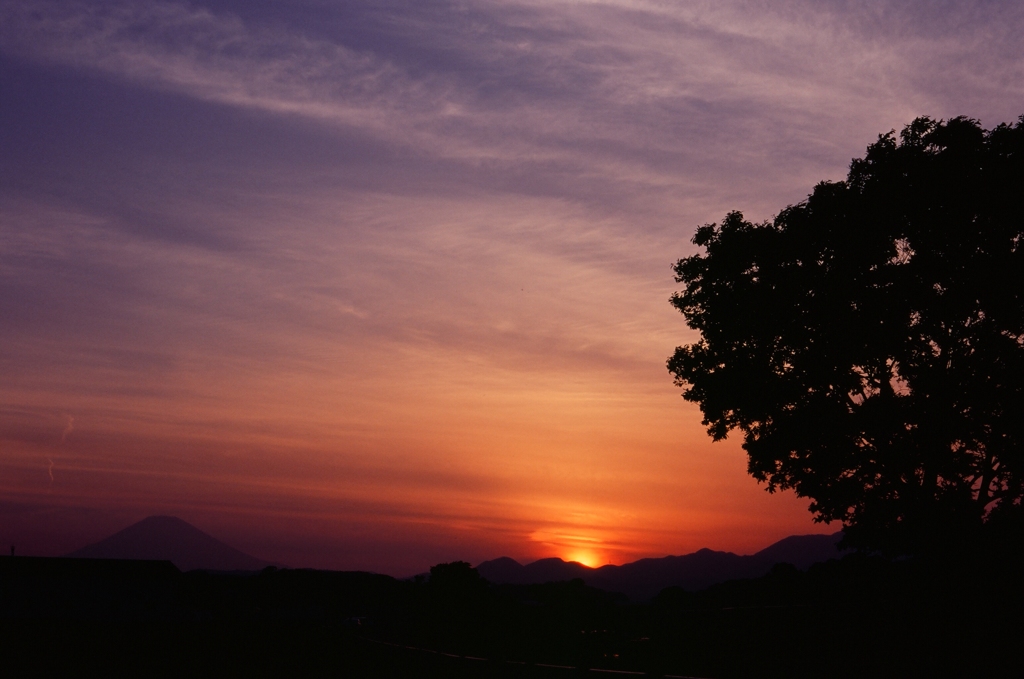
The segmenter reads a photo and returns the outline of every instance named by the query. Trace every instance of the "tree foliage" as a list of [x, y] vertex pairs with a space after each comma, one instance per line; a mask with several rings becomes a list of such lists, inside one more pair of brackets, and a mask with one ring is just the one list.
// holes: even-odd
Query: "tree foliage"
[[696, 342], [677, 348], [667, 364], [686, 400], [699, 404], [710, 435], [718, 441], [735, 429], [742, 431], [751, 474], [771, 490], [791, 488], [810, 500], [816, 520], [844, 522], [847, 545], [911, 554], [979, 531], [984, 523], [1020, 515], [1024, 478], [1024, 116], [1015, 124], [984, 130], [977, 121], [961, 117], [942, 122], [920, 117], [899, 133], [882, 134], [862, 159], [853, 160], [846, 181], [819, 183], [804, 202], [784, 209], [771, 222], [751, 223], [733, 211], [720, 223], [698, 227], [693, 242], [705, 252], [677, 261], [676, 280], [686, 286], [670, 300], [700, 335]]

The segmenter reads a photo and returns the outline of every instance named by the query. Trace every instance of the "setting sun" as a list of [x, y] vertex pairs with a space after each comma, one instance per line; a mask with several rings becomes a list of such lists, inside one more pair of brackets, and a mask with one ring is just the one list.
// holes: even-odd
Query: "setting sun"
[[[599, 528], [567, 525], [560, 528], [534, 531], [530, 536], [531, 540], [542, 545], [549, 554], [554, 553], [566, 561], [575, 561], [588, 567], [595, 568], [614, 560], [615, 549], [608, 542], [615, 542], [615, 535], [609, 532], [606, 525]], [[576, 511], [571, 514], [574, 521], [585, 521], [597, 524], [606, 524], [601, 518]]]
[[602, 564], [600, 557], [597, 553], [589, 551], [575, 551], [569, 553], [565, 558], [566, 561], [573, 561], [578, 562], [590, 568], [595, 568]]

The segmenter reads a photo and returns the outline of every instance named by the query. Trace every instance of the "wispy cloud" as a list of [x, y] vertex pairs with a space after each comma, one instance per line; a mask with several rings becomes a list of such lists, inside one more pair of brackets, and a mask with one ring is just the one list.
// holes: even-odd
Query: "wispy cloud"
[[[1019, 39], [1005, 27], [1021, 24], [1020, 10], [991, 5], [991, 15], [945, 7], [940, 22], [928, 10], [878, 3], [868, 8], [841, 3], [758, 3], [564, 2], [406, 6], [392, 13], [375, 49], [349, 47], [341, 42], [230, 13], [170, 2], [60, 3], [8, 3], [2, 43], [12, 52], [101, 71], [153, 87], [168, 88], [197, 98], [284, 115], [297, 115], [360, 131], [416, 151], [478, 163], [525, 164], [552, 176], [569, 170], [637, 186], [679, 188], [702, 179], [693, 166], [700, 163], [717, 179], [740, 159], [756, 173], [772, 162], [787, 168], [792, 154], [836, 158], [836, 126], [868, 131], [926, 112], [945, 114], [950, 102], [937, 99], [938, 79], [958, 71], [958, 93], [944, 91], [966, 107], [984, 100], [982, 114], [1002, 113], [989, 102], [996, 88], [1020, 88]], [[304, 8], [331, 17], [328, 7]]]
[[[760, 219], [801, 198], [821, 179], [836, 178], [876, 135], [922, 114], [977, 116], [988, 126], [1022, 113], [1024, 9], [1012, 3], [596, 0], [291, 3], [9, 0], [0, 6], [3, 162], [0, 166], [0, 438], [4, 493], [24, 506], [60, 502], [65, 518], [102, 505], [108, 517], [181, 506], [198, 516], [260, 516], [260, 525], [276, 525], [280, 549], [335, 567], [470, 557], [441, 549], [459, 541], [484, 559], [500, 548], [520, 557], [598, 539], [615, 559], [701, 547], [754, 548], [810, 524], [799, 500], [764, 496], [745, 475], [742, 455], [733, 441], [712, 453], [694, 408], [681, 404], [663, 361], [687, 331], [666, 301], [673, 288], [669, 263], [689, 252], [692, 228], [737, 207]], [[320, 557], [285, 536], [298, 516], [327, 547]]]

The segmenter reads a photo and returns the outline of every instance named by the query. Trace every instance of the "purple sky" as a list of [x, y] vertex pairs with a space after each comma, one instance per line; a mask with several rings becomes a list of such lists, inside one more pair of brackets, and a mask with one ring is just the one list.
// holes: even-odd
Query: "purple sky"
[[917, 117], [969, 115], [989, 127], [1024, 114], [1024, 5], [1004, 2], [422, 2], [5, 2], [0, 7], [0, 540], [37, 554], [64, 554], [151, 514], [174, 514], [256, 556], [299, 566], [372, 569], [402, 575], [444, 560], [552, 556], [616, 562], [710, 547], [750, 553], [789, 533], [836, 530], [811, 524], [804, 500], [768, 495], [749, 478], [736, 440], [710, 445], [695, 408], [682, 402], [663, 364], [676, 345], [694, 339], [670, 305], [673, 261], [692, 252], [692, 229], [737, 208], [759, 220], [804, 197], [820, 179], [837, 179], [876, 137]]

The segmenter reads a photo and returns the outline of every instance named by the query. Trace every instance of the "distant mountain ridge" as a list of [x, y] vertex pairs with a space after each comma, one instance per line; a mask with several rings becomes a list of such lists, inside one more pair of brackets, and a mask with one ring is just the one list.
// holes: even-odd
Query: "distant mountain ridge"
[[624, 593], [635, 601], [648, 600], [666, 587], [677, 586], [690, 590], [697, 590], [732, 579], [759, 577], [765, 574], [777, 563], [789, 563], [803, 570], [814, 564], [842, 556], [836, 545], [843, 535], [838, 532], [831, 535], [804, 535], [787, 537], [752, 555], [742, 556], [729, 552], [714, 551], [706, 548], [687, 555], [643, 559], [619, 566], [611, 565], [591, 568], [577, 562], [566, 562], [558, 558], [547, 558], [524, 565], [506, 556], [478, 564], [477, 571], [488, 581], [499, 584], [535, 584], [581, 578], [589, 585], [604, 590]]
[[272, 564], [244, 553], [218, 540], [179, 518], [168, 516], [151, 516], [118, 532], [104, 540], [75, 551], [65, 556], [76, 558], [152, 560], [169, 560], [182, 571], [196, 570], [245, 571], [260, 570]]

